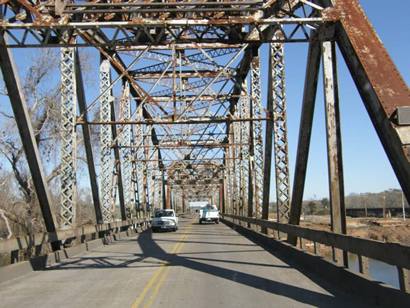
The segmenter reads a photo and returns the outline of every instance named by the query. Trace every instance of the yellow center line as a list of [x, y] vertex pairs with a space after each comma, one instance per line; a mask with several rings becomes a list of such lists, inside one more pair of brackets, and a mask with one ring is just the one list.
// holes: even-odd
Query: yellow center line
[[[141, 293], [134, 302], [131, 307], [134, 308], [138, 308], [143, 303], [146, 298], [147, 294], [151, 291], [151, 295], [148, 301], [144, 306], [146, 308], [150, 307], [159, 291], [161, 286], [164, 282], [167, 275], [169, 271], [169, 263], [163, 263], [156, 271], [146, 285]], [[184, 232], [179, 239], [177, 244], [173, 248], [171, 254], [175, 254], [179, 253], [184, 245], [184, 240], [189, 236], [187, 234], [192, 227], [191, 223]], [[153, 288], [154, 284], [156, 286]]]

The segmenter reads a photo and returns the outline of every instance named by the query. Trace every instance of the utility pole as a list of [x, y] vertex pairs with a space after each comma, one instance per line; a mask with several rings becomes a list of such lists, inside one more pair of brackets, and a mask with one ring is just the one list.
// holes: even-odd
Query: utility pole
[[383, 195], [383, 218], [386, 218], [386, 192], [384, 192]]
[[406, 220], [405, 205], [404, 198], [405, 200], [404, 193], [402, 190], [402, 214], [404, 222]]

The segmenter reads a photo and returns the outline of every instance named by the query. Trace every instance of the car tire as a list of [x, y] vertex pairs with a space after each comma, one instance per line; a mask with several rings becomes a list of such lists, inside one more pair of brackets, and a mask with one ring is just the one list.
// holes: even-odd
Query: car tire
[[200, 224], [202, 224], [202, 220], [200, 218], [199, 223]]
[[218, 224], [219, 224], [219, 220], [215, 220], [215, 223]]

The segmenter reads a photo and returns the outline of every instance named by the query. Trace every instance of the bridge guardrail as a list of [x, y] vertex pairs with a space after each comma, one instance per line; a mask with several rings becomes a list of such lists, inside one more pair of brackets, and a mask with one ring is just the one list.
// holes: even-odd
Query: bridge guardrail
[[14, 251], [23, 250], [32, 247], [47, 244], [58, 241], [62, 241], [75, 238], [80, 239], [84, 237], [96, 234], [98, 239], [98, 234], [101, 232], [105, 232], [118, 230], [132, 226], [137, 226], [145, 223], [148, 220], [135, 218], [129, 220], [99, 224], [82, 226], [75, 229], [59, 230], [57, 232], [49, 233], [46, 232], [34, 234], [33, 236], [27, 236], [13, 237], [9, 239], [0, 240], [0, 253], [10, 253]]
[[410, 269], [410, 247], [402, 245], [398, 243], [392, 243], [360, 238], [342, 234], [333, 233], [328, 231], [316, 230], [294, 225], [259, 219], [228, 214], [223, 214], [223, 218], [228, 218], [264, 228], [279, 231], [298, 238], [312, 241], [315, 247], [317, 243], [358, 255], [360, 273], [367, 274], [362, 270], [366, 267], [362, 264], [364, 257], [384, 262], [397, 267], [399, 278], [400, 289], [406, 292], [410, 292], [409, 284], [408, 269]]

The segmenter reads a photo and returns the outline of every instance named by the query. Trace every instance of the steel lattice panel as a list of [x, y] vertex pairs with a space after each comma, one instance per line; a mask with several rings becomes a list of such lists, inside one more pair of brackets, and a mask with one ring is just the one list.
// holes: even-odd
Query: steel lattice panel
[[[123, 184], [125, 188], [124, 193], [125, 204], [128, 218], [131, 218], [131, 214], [135, 203], [134, 196], [134, 184], [132, 180], [132, 157], [131, 140], [132, 138], [131, 133], [132, 133], [130, 125], [123, 125], [122, 130], [120, 134], [121, 160], [121, 170], [122, 174]], [[120, 119], [126, 121], [131, 119], [130, 91], [129, 87], [129, 83], [126, 83], [124, 87], [120, 103]]]
[[[144, 161], [145, 157], [143, 145], [143, 124], [135, 124], [134, 127], [134, 145], [135, 149], [134, 153], [135, 167], [135, 175], [137, 184], [137, 188], [138, 206], [139, 206], [138, 210], [141, 210], [145, 205], [146, 200], [144, 180], [144, 173], [145, 163]], [[142, 120], [142, 110], [140, 107], [136, 114], [136, 120]]]
[[[253, 131], [254, 153], [254, 158], [255, 200], [255, 216], [259, 219], [262, 215], [262, 208], [263, 186], [263, 152], [262, 129], [262, 120], [254, 120], [253, 123]], [[254, 56], [251, 63], [251, 70], [250, 74], [251, 84], [251, 93], [253, 116], [254, 118], [258, 119], [262, 118], [262, 105], [261, 96], [260, 73], [260, 67], [259, 56]]]
[[60, 65], [61, 71], [61, 114], [62, 118], [61, 141], [61, 200], [60, 215], [62, 228], [70, 228], [75, 224], [76, 206], [76, 159], [77, 155], [76, 138], [76, 120], [77, 104], [75, 70], [75, 52], [74, 48], [62, 48]]
[[[240, 140], [241, 146], [240, 145], [241, 153], [241, 158], [240, 162], [241, 166], [241, 188], [243, 207], [244, 213], [246, 213], [248, 204], [247, 205], [249, 189], [248, 187], [249, 183], [249, 162], [250, 158], [249, 151], [249, 144], [250, 140], [249, 136], [250, 130], [250, 123], [245, 121], [240, 123], [241, 136]], [[241, 96], [239, 100], [240, 116], [245, 119], [250, 117], [250, 104], [249, 97], [247, 93], [247, 83], [245, 80], [241, 87]]]
[[275, 44], [270, 44], [271, 51], [272, 71], [272, 85], [273, 107], [274, 139], [275, 168], [276, 182], [277, 210], [277, 220], [280, 222], [287, 222], [289, 218], [290, 202], [289, 168], [288, 163], [288, 151], [287, 128], [286, 100], [285, 83], [285, 74], [284, 51], [283, 44]]
[[[114, 165], [114, 161], [111, 149], [112, 143], [112, 131], [110, 125], [101, 125], [100, 130], [100, 157], [101, 161], [100, 166], [100, 185], [102, 202], [101, 202], [103, 218], [104, 222], [111, 222], [113, 219], [114, 204], [115, 200], [113, 197]], [[110, 73], [110, 64], [108, 60], [104, 60], [100, 65], [100, 121], [107, 122], [111, 121], [111, 102], [113, 99], [109, 90], [111, 82]]]

